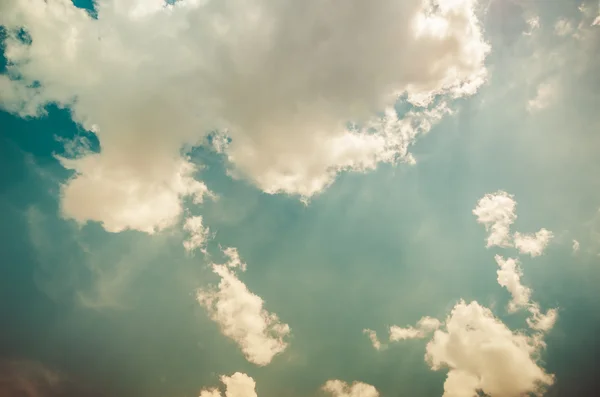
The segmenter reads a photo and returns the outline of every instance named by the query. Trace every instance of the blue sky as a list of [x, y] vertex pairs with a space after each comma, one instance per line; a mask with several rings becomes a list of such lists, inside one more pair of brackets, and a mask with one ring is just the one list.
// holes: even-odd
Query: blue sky
[[361, 3], [236, 1], [98, 1], [90, 3], [55, 0], [18, 1], [0, 5], [3, 44], [0, 81], [0, 253], [0, 385], [8, 396], [98, 396], [305, 397], [452, 396], [595, 395], [597, 390], [600, 262], [599, 118], [600, 12], [598, 1], [453, 0]]

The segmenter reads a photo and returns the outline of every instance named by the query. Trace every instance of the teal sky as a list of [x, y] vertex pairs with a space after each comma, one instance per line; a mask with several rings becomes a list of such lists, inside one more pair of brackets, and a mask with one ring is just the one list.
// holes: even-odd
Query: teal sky
[[[451, 394], [443, 388], [449, 370], [460, 367], [447, 362], [437, 371], [424, 359], [427, 346], [447, 331], [453, 308], [462, 300], [486, 307], [516, 335], [540, 336], [546, 344], [531, 354], [531, 362], [555, 379], [536, 388], [545, 396], [595, 396], [598, 392], [600, 308], [600, 116], [600, 26], [593, 24], [600, 12], [598, 1], [458, 1], [472, 7], [483, 42], [490, 46], [482, 65], [486, 80], [468, 94], [439, 86], [433, 102], [420, 107], [404, 94], [396, 104], [399, 119], [431, 110], [444, 101], [452, 111], [410, 140], [408, 150], [417, 162], [411, 165], [398, 148], [396, 164], [381, 155], [373, 167], [334, 164], [326, 170], [332, 181], [307, 195], [305, 176], [319, 171], [322, 149], [298, 150], [313, 138], [325, 147], [329, 135], [290, 135], [329, 121], [324, 112], [311, 110], [313, 97], [323, 101], [321, 108], [339, 114], [361, 113], [379, 79], [359, 68], [339, 71], [340, 85], [319, 80], [319, 95], [310, 96], [313, 79], [272, 103], [270, 85], [238, 103], [212, 93], [213, 86], [187, 72], [200, 64], [173, 49], [162, 62], [162, 36], [147, 26], [172, 21], [118, 18], [102, 10], [86, 23], [105, 23], [127, 51], [102, 52], [86, 45], [88, 31], [70, 13], [70, 1], [48, 0], [64, 16], [38, 4], [39, 14], [23, 12], [25, 0], [0, 8], [3, 41], [0, 88], [0, 370], [0, 397], [92, 396], [191, 397], [218, 386], [225, 393], [220, 377], [240, 372], [254, 379], [258, 397], [375, 396], [349, 389], [345, 395], [322, 389], [328, 380], [371, 384], [382, 397], [424, 396], [469, 397], [475, 393]], [[123, 152], [147, 169], [163, 169], [163, 149], [172, 146], [197, 168], [191, 175], [219, 197], [198, 203], [178, 190], [175, 195], [181, 206], [172, 223], [151, 232], [136, 229], [137, 219], [115, 232], [102, 217], [118, 213], [118, 194], [105, 179], [96, 179], [71, 198], [68, 185], [98, 170], [118, 170], [101, 176], [134, 185], [151, 179], [118, 180], [134, 167], [116, 160]], [[264, 300], [263, 308], [291, 328], [285, 349], [262, 366], [252, 361], [197, 299], [197, 290], [208, 291], [221, 281], [210, 265], [226, 263], [225, 247], [236, 247], [248, 270], [230, 268], [251, 292]], [[490, 232], [473, 212], [484, 195], [500, 191], [513, 195], [517, 207], [510, 232], [533, 233], [544, 227], [554, 235], [539, 257], [520, 251], [516, 245], [485, 247]], [[520, 260], [521, 283], [532, 291], [528, 302], [544, 311], [558, 309], [554, 327], [540, 332], [527, 325], [528, 309], [508, 310], [511, 294], [498, 282], [496, 255]], [[8, 50], [17, 25], [31, 32], [31, 46], [53, 32], [62, 46], [62, 25], [54, 20], [68, 21], [82, 36], [74, 61], [38, 49], [21, 58]], [[389, 326], [414, 327], [424, 315], [441, 320], [439, 329], [421, 338], [388, 341]], [[200, 216], [210, 231], [205, 251], [187, 252], [182, 245], [190, 236], [183, 226], [190, 216]], [[483, 360], [468, 368], [480, 382], [476, 389], [492, 397], [527, 395], [536, 391], [488, 387]], [[268, 190], [272, 170], [293, 173], [303, 160], [311, 166], [289, 185]], [[231, 130], [231, 146], [219, 151], [203, 137], [224, 119], [223, 131]], [[213, 119], [187, 104], [210, 105], [213, 97], [229, 106]], [[210, 38], [185, 33], [173, 37], [194, 49], [211, 46]], [[287, 100], [293, 101], [293, 116], [282, 121], [277, 115], [288, 115], [286, 105], [271, 114], [261, 106]], [[265, 62], [267, 81], [283, 86], [285, 71]], [[130, 63], [112, 61], [124, 53], [149, 64], [127, 73]], [[261, 51], [259, 34], [253, 50], [235, 47], [248, 63], [264, 61], [245, 52]], [[376, 350], [362, 330], [373, 329], [387, 348]], [[120, 2], [109, 0], [75, 5], [95, 11]], [[405, 57], [418, 52], [408, 37], [399, 37]], [[236, 22], [238, 2], [232, 1], [222, 14]], [[152, 44], [122, 36], [136, 31], [151, 36]], [[317, 17], [326, 15], [312, 9], [299, 11], [295, 19]], [[314, 69], [297, 67], [290, 81], [301, 80]], [[461, 349], [471, 358], [468, 346], [480, 347], [472, 335]], [[437, 56], [433, 54], [414, 58], [428, 66]], [[232, 392], [226, 397], [253, 397], [249, 391]], [[495, 375], [526, 370], [499, 367]], [[106, 153], [97, 163], [76, 162]], [[142, 196], [132, 196], [134, 208], [142, 208]], [[336, 95], [355, 95], [360, 92], [366, 95], [342, 101]], [[344, 82], [349, 75], [366, 79], [360, 83]], [[338, 20], [325, 18], [325, 25], [335, 30]], [[369, 23], [358, 22], [356, 29], [376, 29]], [[372, 70], [386, 77], [389, 68], [382, 66]], [[398, 67], [413, 62], [399, 56]], [[74, 167], [59, 157], [76, 158]], [[162, 213], [153, 201], [150, 213]], [[332, 66], [315, 62], [314, 70]], [[218, 89], [233, 89], [219, 80]], [[249, 6], [269, 8], [255, 0]], [[350, 0], [347, 9], [362, 8]], [[89, 146], [76, 146], [86, 136]], [[371, 7], [389, 7], [381, 0]]]

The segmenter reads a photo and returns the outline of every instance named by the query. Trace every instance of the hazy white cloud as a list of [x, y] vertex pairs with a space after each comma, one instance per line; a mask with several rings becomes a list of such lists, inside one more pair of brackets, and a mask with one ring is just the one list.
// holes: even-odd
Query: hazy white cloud
[[453, 309], [445, 323], [445, 329], [438, 329], [426, 349], [426, 359], [434, 371], [446, 367], [450, 369], [444, 386], [444, 397], [473, 397], [479, 390], [490, 396], [519, 396], [539, 392], [545, 387], [553, 383], [553, 377], [545, 372], [536, 362], [537, 351], [544, 346], [539, 339], [512, 332], [509, 328], [493, 315], [491, 311], [475, 302], [467, 304], [462, 300]]
[[580, 244], [579, 241], [574, 239], [572, 243], [572, 252], [575, 253], [579, 252], [580, 248]]
[[477, 222], [483, 224], [489, 233], [487, 240], [487, 247], [497, 246], [506, 247], [511, 247], [511, 242], [510, 227], [517, 217], [515, 212], [516, 206], [516, 202], [513, 196], [503, 191], [498, 191], [494, 193], [489, 193], [479, 200], [476, 207], [472, 213], [477, 216]]
[[389, 337], [390, 341], [396, 341], [408, 339], [424, 338], [430, 333], [439, 328], [440, 324], [440, 320], [427, 316], [420, 319], [416, 326], [417, 327], [410, 326], [405, 328], [397, 326], [391, 326], [389, 329]]
[[521, 284], [521, 280], [522, 272], [517, 259], [510, 258], [506, 259], [499, 255], [495, 255], [495, 260], [500, 268], [497, 272], [497, 280], [500, 286], [505, 287], [510, 293], [512, 297], [508, 308], [512, 313], [520, 308], [528, 307], [531, 296], [531, 290]]
[[514, 246], [523, 254], [529, 254], [533, 257], [540, 256], [548, 245], [550, 241], [554, 236], [552, 232], [543, 228], [534, 234], [522, 234], [518, 232], [515, 232], [514, 237]]
[[378, 397], [379, 393], [374, 386], [365, 383], [359, 382], [354, 382], [351, 384], [349, 384], [340, 380], [328, 380], [322, 388], [325, 391], [329, 393], [334, 397]]
[[219, 325], [223, 334], [232, 339], [238, 344], [248, 361], [261, 366], [269, 364], [274, 356], [284, 351], [289, 344], [284, 340], [290, 332], [290, 327], [286, 324], [281, 322], [276, 314], [270, 313], [263, 308], [263, 299], [249, 291], [246, 285], [238, 279], [234, 271], [236, 269], [245, 270], [246, 265], [242, 263], [236, 249], [228, 249], [223, 252], [230, 258], [226, 264], [213, 264], [212, 267], [214, 272], [222, 278], [217, 287], [212, 286], [198, 291], [197, 298], [201, 305], [205, 307], [211, 319]]
[[555, 33], [559, 36], [566, 36], [572, 33], [574, 29], [570, 21], [566, 19], [562, 18], [555, 23], [554, 28]]
[[[221, 376], [220, 379], [225, 387], [225, 397], [257, 397], [255, 389], [256, 384], [252, 377], [240, 372], [237, 372], [230, 376]], [[223, 396], [217, 387], [210, 389], [203, 389], [200, 393], [200, 397], [221, 397]]]
[[[172, 225], [181, 213], [181, 197], [206, 194], [206, 186], [195, 181], [191, 165], [180, 157], [182, 148], [202, 143], [209, 132], [217, 130], [231, 139], [223, 150], [233, 174], [250, 180], [267, 193], [281, 192], [308, 197], [327, 187], [341, 170], [372, 170], [378, 162], [413, 161], [407, 150], [417, 133], [427, 130], [445, 111], [438, 109], [434, 97], [450, 99], [473, 94], [486, 80], [485, 58], [489, 50], [475, 13], [476, 0], [347, 1], [342, 4], [313, 0], [301, 1], [234, 0], [214, 1], [181, 0], [169, 5], [162, 1], [96, 0], [97, 19], [67, 0], [18, 0], [3, 5], [0, 21], [7, 29], [6, 50], [8, 73], [0, 77], [0, 103], [7, 109], [24, 116], [42, 114], [44, 104], [53, 103], [70, 108], [73, 120], [97, 134], [102, 151], [63, 162], [77, 173], [63, 188], [63, 213], [81, 222], [100, 221], [109, 232], [130, 229], [152, 232]], [[389, 113], [377, 116], [403, 93], [418, 107], [406, 118]], [[18, 39], [17, 30], [24, 26], [32, 43]], [[347, 129], [348, 122], [355, 122], [358, 128]]]
[[183, 243], [185, 250], [191, 253], [197, 249], [206, 254], [206, 247], [207, 241], [210, 236], [210, 229], [203, 224], [203, 220], [202, 216], [193, 216], [186, 219], [183, 227], [185, 231], [189, 233], [188, 237]]
[[527, 25], [529, 29], [528, 30], [523, 33], [528, 36], [532, 35], [534, 31], [538, 30], [540, 27], [540, 20], [539, 16], [534, 16], [526, 20]]
[[527, 110], [532, 113], [543, 109], [548, 107], [556, 101], [558, 94], [557, 90], [557, 86], [555, 82], [542, 82], [537, 88], [535, 97], [534, 97], [527, 102]]
[[377, 350], [381, 350], [385, 348], [387, 346], [382, 344], [380, 340], [378, 339], [377, 334], [374, 330], [368, 329], [363, 329], [363, 333], [367, 335], [368, 335], [373, 347]]

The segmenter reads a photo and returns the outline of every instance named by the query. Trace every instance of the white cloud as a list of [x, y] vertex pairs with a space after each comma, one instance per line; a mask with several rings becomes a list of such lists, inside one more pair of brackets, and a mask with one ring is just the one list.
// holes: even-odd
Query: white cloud
[[514, 241], [515, 247], [523, 254], [529, 254], [533, 257], [540, 256], [548, 245], [550, 241], [554, 236], [552, 232], [543, 228], [534, 234], [522, 234], [517, 231], [514, 235]]
[[210, 229], [203, 224], [203, 220], [202, 216], [193, 216], [186, 219], [183, 227], [189, 234], [188, 238], [183, 242], [184, 249], [190, 253], [191, 253], [197, 249], [206, 254], [206, 247], [207, 241], [210, 236]]
[[328, 380], [322, 388], [325, 391], [329, 393], [334, 397], [378, 397], [379, 393], [374, 386], [365, 383], [359, 382], [354, 382], [350, 385], [347, 383], [340, 380]]
[[223, 334], [232, 339], [238, 344], [248, 361], [261, 366], [269, 364], [274, 356], [284, 351], [289, 344], [284, 340], [290, 332], [290, 327], [286, 324], [281, 322], [276, 314], [267, 312], [263, 307], [264, 302], [260, 297], [250, 292], [245, 284], [238, 279], [233, 269], [238, 268], [244, 271], [246, 265], [241, 262], [235, 249], [228, 249], [223, 252], [231, 259], [225, 264], [212, 264], [213, 271], [221, 277], [218, 286], [198, 291], [197, 298], [201, 305], [205, 307], [211, 319], [219, 325]]
[[558, 95], [557, 84], [554, 82], [545, 82], [540, 84], [537, 88], [536, 94], [534, 98], [530, 99], [527, 103], [527, 110], [531, 113], [544, 109], [548, 107], [553, 104], [556, 100]]
[[572, 247], [572, 251], [573, 253], [577, 253], [580, 249], [580, 245], [579, 241], [578, 241], [574, 239], [573, 242]]
[[[225, 386], [225, 397], [257, 397], [255, 389], [256, 384], [252, 377], [240, 372], [237, 372], [230, 376], [221, 376], [220, 379]], [[222, 395], [218, 388], [213, 388], [211, 389], [203, 389], [200, 393], [200, 397], [222, 397]]]
[[504, 259], [501, 255], [496, 255], [495, 260], [500, 268], [497, 272], [497, 280], [500, 286], [505, 287], [510, 292], [512, 299], [509, 304], [509, 311], [513, 312], [521, 308], [529, 306], [531, 295], [531, 290], [521, 284], [522, 271], [517, 260], [512, 258]]
[[363, 333], [368, 335], [373, 347], [377, 350], [381, 350], [385, 348], [386, 346], [382, 344], [378, 338], [376, 333], [374, 330], [368, 329], [363, 329]]
[[543, 345], [537, 338], [528, 337], [519, 333], [514, 333], [498, 319], [494, 317], [491, 311], [475, 302], [468, 304], [461, 300], [453, 309], [445, 324], [445, 329], [437, 330], [426, 348], [426, 359], [434, 371], [446, 367], [450, 369], [444, 387], [444, 397], [472, 397], [480, 390], [491, 396], [519, 396], [539, 392], [544, 387], [553, 384], [553, 376], [547, 374], [535, 361], [536, 354]]
[[529, 30], [525, 31], [524, 34], [528, 36], [532, 35], [534, 31], [538, 30], [540, 27], [540, 20], [539, 16], [534, 16], [526, 20], [526, 22], [529, 28]]
[[[38, 115], [47, 102], [70, 108], [73, 120], [89, 130], [95, 129], [102, 152], [66, 162], [77, 174], [63, 189], [63, 213], [81, 222], [89, 220], [102, 222], [110, 232], [128, 228], [151, 232], [170, 226], [181, 212], [181, 197], [206, 191], [204, 186], [193, 182], [189, 166], [182, 171], [181, 148], [202, 143], [209, 131], [220, 130], [232, 139], [224, 150], [234, 175], [246, 177], [267, 193], [281, 192], [308, 197], [327, 187], [341, 170], [369, 170], [382, 161], [413, 161], [406, 150], [418, 132], [427, 131], [438, 110], [417, 108], [411, 118], [424, 118], [420, 128], [393, 119], [378, 120], [376, 113], [392, 105], [400, 93], [406, 93], [412, 102], [429, 106], [433, 97], [442, 96], [449, 99], [473, 94], [486, 79], [484, 61], [489, 50], [475, 14], [476, 0], [408, 0], [346, 1], [342, 5], [314, 0], [301, 1], [235, 0], [213, 1], [181, 0], [170, 6], [159, 0], [150, 2], [109, 0], [96, 0], [96, 20], [67, 0], [16, 0], [4, 6], [0, 21], [8, 30], [5, 54], [9, 61], [8, 76], [0, 76], [1, 106], [22, 115]], [[379, 128], [350, 131], [346, 127], [351, 120], [362, 126], [380, 124]], [[31, 45], [18, 39], [15, 32], [24, 26], [32, 40]]]
[[573, 27], [570, 21], [567, 20], [563, 18], [564, 19], [559, 19], [554, 26], [554, 30], [556, 35], [561, 36], [566, 36], [573, 32]]
[[487, 194], [480, 199], [476, 207], [472, 213], [477, 216], [477, 222], [483, 224], [489, 233], [487, 240], [487, 247], [496, 246], [507, 247], [511, 247], [510, 231], [510, 227], [517, 217], [515, 213], [516, 203], [513, 196], [503, 191]]
[[529, 312], [531, 313], [531, 317], [527, 319], [527, 323], [529, 327], [535, 330], [546, 332], [550, 331], [554, 326], [558, 317], [558, 309], [549, 309], [545, 314], [541, 313], [538, 303], [532, 303], [529, 308]]
[[390, 341], [396, 341], [408, 339], [424, 338], [430, 333], [439, 328], [440, 324], [440, 320], [427, 316], [420, 319], [416, 327], [412, 327], [412, 326], [404, 328], [397, 326], [391, 326], [389, 329], [389, 337]]

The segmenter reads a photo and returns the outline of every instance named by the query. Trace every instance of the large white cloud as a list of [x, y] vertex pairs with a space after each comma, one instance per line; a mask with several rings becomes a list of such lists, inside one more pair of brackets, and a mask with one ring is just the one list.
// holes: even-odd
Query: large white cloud
[[[225, 386], [225, 397], [258, 397], [255, 388], [256, 384], [252, 377], [240, 372], [237, 372], [230, 376], [221, 376], [220, 379]], [[212, 388], [210, 389], [203, 389], [200, 393], [200, 397], [222, 397], [222, 394], [218, 388]]]
[[328, 380], [322, 388], [325, 391], [329, 393], [334, 397], [379, 397], [379, 393], [374, 386], [365, 383], [359, 382], [354, 382], [350, 384], [340, 380]]
[[239, 280], [234, 271], [237, 268], [244, 272], [246, 266], [240, 259], [236, 249], [228, 249], [223, 252], [231, 259], [225, 264], [212, 264], [213, 271], [221, 277], [218, 286], [199, 290], [197, 296], [198, 301], [206, 308], [211, 319], [217, 323], [224, 335], [234, 340], [240, 347], [247, 360], [255, 364], [262, 366], [269, 364], [274, 356], [284, 351], [289, 344], [284, 340], [290, 332], [290, 327], [286, 324], [281, 322], [276, 314], [270, 313], [263, 308], [264, 301], [258, 296], [251, 292], [243, 282]]
[[[181, 211], [178, 201], [182, 196], [205, 193], [205, 187], [194, 182], [189, 165], [179, 156], [182, 148], [204, 142], [209, 131], [218, 130], [232, 139], [223, 149], [231, 167], [231, 174], [246, 177], [267, 193], [283, 192], [308, 197], [328, 186], [340, 170], [365, 170], [374, 168], [378, 162], [413, 161], [407, 150], [417, 134], [426, 130], [447, 111], [443, 102], [431, 102], [436, 95], [451, 98], [472, 94], [485, 80], [484, 60], [488, 50], [474, 11], [476, 0], [390, 0], [333, 2], [280, 0], [180, 0], [168, 6], [164, 1], [96, 0], [96, 18], [73, 6], [70, 0], [16, 0], [3, 5], [0, 21], [8, 30], [5, 53], [9, 63], [7, 76], [0, 76], [0, 104], [22, 115], [38, 115], [47, 102], [70, 108], [74, 120], [98, 135], [102, 152], [64, 163], [78, 173], [63, 189], [63, 213], [81, 222], [92, 220], [103, 222], [107, 230], [118, 231], [127, 228], [153, 232], [174, 223]], [[404, 92], [413, 103], [426, 106], [401, 119], [392, 111], [378, 119], [374, 114], [387, 108]], [[19, 27], [25, 27], [31, 39], [30, 44], [16, 38]], [[354, 120], [356, 128], [346, 127]]]
[[496, 246], [507, 247], [511, 246], [510, 226], [513, 224], [517, 217], [515, 212], [516, 206], [516, 202], [513, 196], [503, 191], [499, 191], [486, 195], [478, 201], [476, 208], [473, 210], [473, 214], [477, 216], [477, 221], [484, 225], [489, 234], [487, 240], [487, 247]]
[[538, 338], [526, 336], [512, 331], [498, 319], [494, 317], [491, 311], [475, 302], [467, 304], [462, 300], [454, 308], [445, 323], [445, 329], [437, 330], [426, 348], [426, 359], [435, 371], [444, 367], [450, 368], [444, 387], [444, 397], [475, 397], [479, 389], [491, 397], [516, 397], [536, 392], [553, 383], [553, 377], [545, 372], [536, 362], [536, 357], [543, 344]]

